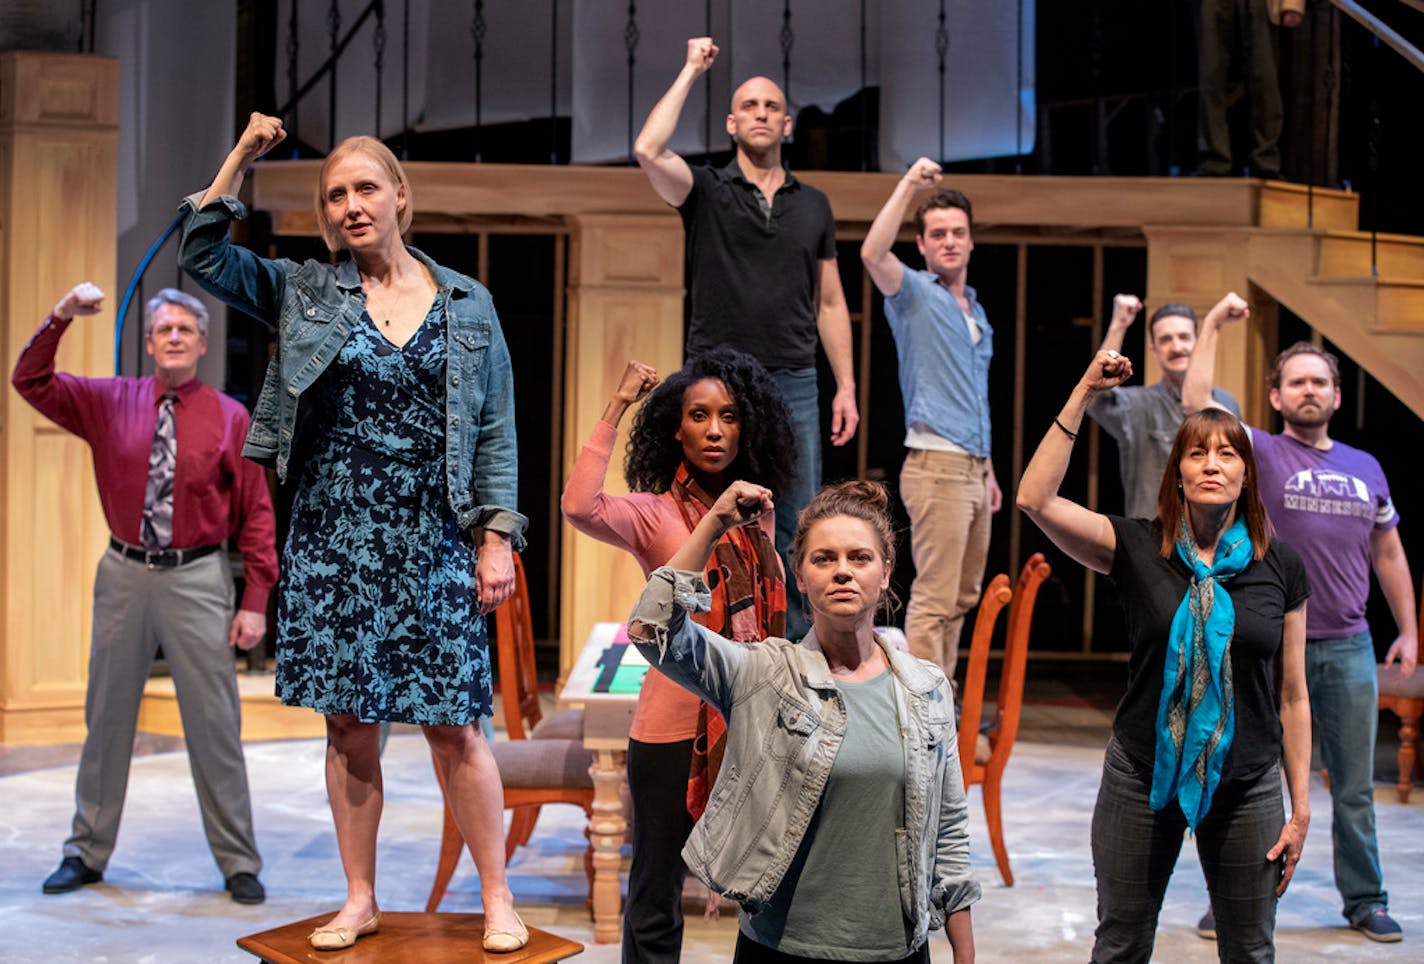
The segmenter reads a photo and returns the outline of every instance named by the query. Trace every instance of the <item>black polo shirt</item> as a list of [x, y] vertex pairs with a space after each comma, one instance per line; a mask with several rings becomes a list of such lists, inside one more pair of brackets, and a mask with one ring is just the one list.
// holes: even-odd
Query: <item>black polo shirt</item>
[[724, 168], [693, 167], [693, 188], [679, 209], [685, 232], [685, 265], [689, 327], [686, 345], [687, 356], [725, 343], [751, 354], [769, 368], [807, 368], [815, 366], [817, 300], [820, 260], [835, 258], [835, 223], [826, 194], [797, 180], [789, 171], [768, 212], [761, 190], [744, 177], [735, 158]]

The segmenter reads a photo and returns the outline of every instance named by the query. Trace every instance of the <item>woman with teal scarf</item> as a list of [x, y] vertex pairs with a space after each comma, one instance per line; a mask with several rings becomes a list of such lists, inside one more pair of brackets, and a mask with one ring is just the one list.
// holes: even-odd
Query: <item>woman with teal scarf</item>
[[[1310, 723], [1304, 664], [1307, 578], [1296, 552], [1276, 539], [1259, 496], [1249, 434], [1234, 416], [1215, 408], [1186, 417], [1178, 433], [1159, 492], [1157, 517], [1152, 520], [1111, 517], [1089, 510], [1058, 493], [1084, 413], [1095, 396], [1131, 378], [1132, 363], [1114, 351], [1099, 351], [1049, 429], [1021, 478], [1016, 502], [1062, 551], [1085, 566], [1110, 578], [1123, 605], [1131, 647], [1127, 690], [1117, 710], [1091, 826], [1099, 921], [1091, 960], [1145, 962], [1151, 958], [1158, 914], [1186, 830], [1193, 830], [1215, 913], [1220, 958], [1224, 961], [1273, 961], [1275, 902], [1289, 884], [1307, 832]], [[1280, 788], [1283, 770], [1292, 806], [1287, 821]]]

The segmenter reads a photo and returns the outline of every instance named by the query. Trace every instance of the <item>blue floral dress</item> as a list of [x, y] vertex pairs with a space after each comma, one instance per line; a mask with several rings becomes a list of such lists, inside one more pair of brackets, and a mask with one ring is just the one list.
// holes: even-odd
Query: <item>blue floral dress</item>
[[491, 713], [491, 678], [485, 622], [479, 613], [474, 581], [475, 547], [468, 534], [459, 530], [445, 497], [445, 345], [442, 299], [438, 296], [421, 326], [402, 348], [389, 343], [366, 315], [310, 393], [319, 430], [301, 470], [285, 552], [278, 615], [277, 692], [284, 704], [306, 706], [327, 714], [351, 714], [363, 721], [390, 721], [420, 724], [467, 724]]

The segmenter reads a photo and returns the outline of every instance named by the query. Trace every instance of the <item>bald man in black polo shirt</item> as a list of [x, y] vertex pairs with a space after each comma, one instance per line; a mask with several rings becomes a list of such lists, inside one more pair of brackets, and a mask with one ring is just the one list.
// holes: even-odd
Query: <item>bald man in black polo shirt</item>
[[767, 367], [785, 397], [797, 429], [800, 469], [793, 491], [777, 493], [776, 540], [787, 566], [788, 636], [797, 640], [809, 629], [809, 617], [791, 574], [790, 545], [797, 514], [819, 487], [821, 462], [815, 352], [818, 336], [837, 383], [831, 409], [831, 442], [841, 446], [853, 436], [858, 424], [849, 315], [836, 264], [834, 219], [826, 195], [794, 178], [782, 165], [781, 144], [793, 124], [783, 91], [765, 76], [748, 79], [734, 93], [725, 128], [736, 144], [736, 157], [725, 168], [692, 167], [667, 147], [693, 83], [710, 68], [719, 50], [709, 37], [689, 39], [686, 62], [671, 87], [651, 112], [635, 144], [636, 157], [658, 195], [679, 210], [685, 228], [688, 316], [687, 356], [724, 343], [753, 355]]

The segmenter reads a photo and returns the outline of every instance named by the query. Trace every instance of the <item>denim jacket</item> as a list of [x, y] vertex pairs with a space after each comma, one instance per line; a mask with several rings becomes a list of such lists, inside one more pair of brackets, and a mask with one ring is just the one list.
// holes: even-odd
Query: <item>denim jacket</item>
[[[200, 207], [201, 193], [182, 201], [188, 213], [180, 250], [180, 264], [207, 292], [278, 330], [278, 351], [269, 364], [242, 455], [273, 467], [285, 482], [296, 445], [314, 430], [301, 398], [338, 354], [366, 309], [356, 263], [347, 258], [334, 265], [313, 261], [267, 260], [229, 241], [229, 222], [247, 216], [244, 204], [229, 195]], [[527, 519], [517, 512], [517, 456], [510, 358], [488, 290], [472, 279], [437, 264], [414, 248], [406, 249], [430, 270], [443, 300], [449, 357], [446, 368], [446, 485], [450, 507], [461, 529], [482, 528], [509, 536], [515, 550], [523, 549]]]
[[[686, 611], [706, 611], [710, 598], [701, 573], [657, 568], [629, 618], [653, 629], [654, 640], [635, 641], [653, 666], [719, 710], [727, 720], [727, 746], [721, 771], [703, 816], [695, 826], [682, 853], [688, 868], [712, 889], [740, 902], [748, 914], [760, 911], [779, 886], [816, 811], [846, 730], [846, 708], [813, 635], [798, 645], [778, 638], [750, 645], [734, 643], [686, 618]], [[958, 757], [951, 687], [938, 667], [883, 645], [893, 678], [906, 773], [904, 823], [896, 832], [899, 894], [906, 919], [915, 922], [914, 948], [950, 914], [977, 902], [982, 892], [970, 869], [965, 792]]]

